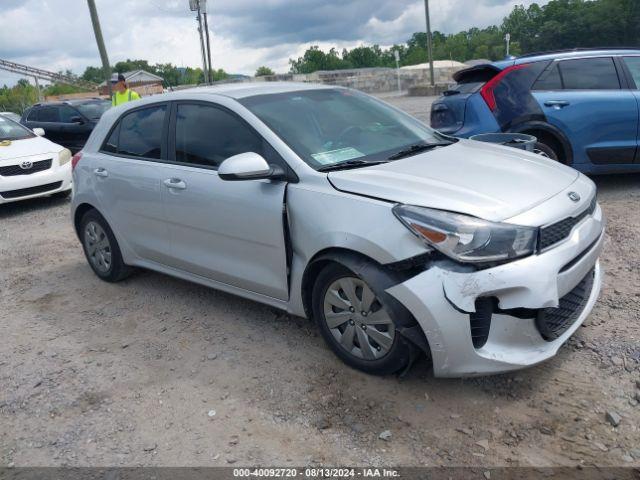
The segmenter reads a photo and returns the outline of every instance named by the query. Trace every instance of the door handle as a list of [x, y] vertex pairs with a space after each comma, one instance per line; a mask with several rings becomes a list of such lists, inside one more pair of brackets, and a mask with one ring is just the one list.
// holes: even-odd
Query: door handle
[[180, 179], [176, 178], [171, 178], [163, 181], [163, 183], [167, 188], [179, 190], [185, 190], [187, 187], [186, 183]]
[[570, 102], [566, 101], [558, 100], [551, 100], [545, 102], [545, 106], [550, 107], [556, 108], [557, 109], [561, 109], [566, 107], [570, 105]]
[[94, 170], [94, 174], [99, 177], [108, 177], [109, 175], [108, 171], [106, 169], [102, 168], [98, 168]]

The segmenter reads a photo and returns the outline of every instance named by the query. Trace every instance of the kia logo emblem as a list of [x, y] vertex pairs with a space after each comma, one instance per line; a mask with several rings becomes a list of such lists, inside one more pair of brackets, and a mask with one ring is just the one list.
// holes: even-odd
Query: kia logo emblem
[[20, 168], [24, 170], [27, 170], [32, 168], [33, 164], [33, 162], [29, 161], [24, 161], [20, 164]]
[[575, 192], [569, 192], [568, 195], [569, 198], [575, 203], [579, 202], [581, 198], [579, 194]]

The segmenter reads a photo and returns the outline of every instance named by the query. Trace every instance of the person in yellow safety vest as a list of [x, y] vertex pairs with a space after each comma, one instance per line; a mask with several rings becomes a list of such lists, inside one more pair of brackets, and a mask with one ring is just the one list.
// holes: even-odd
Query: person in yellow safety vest
[[112, 106], [117, 106], [131, 101], [140, 99], [140, 95], [136, 92], [128, 88], [126, 82], [124, 75], [120, 73], [115, 76], [111, 79], [113, 93], [112, 98]]

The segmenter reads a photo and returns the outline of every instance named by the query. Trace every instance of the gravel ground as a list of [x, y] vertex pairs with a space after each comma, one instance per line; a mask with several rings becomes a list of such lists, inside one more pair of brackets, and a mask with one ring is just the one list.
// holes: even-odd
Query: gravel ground
[[[0, 408], [0, 465], [32, 466], [243, 465], [476, 465], [640, 465], [640, 342], [640, 209], [640, 175], [620, 175], [598, 178], [601, 202], [609, 221], [603, 264], [606, 274], [602, 296], [590, 318], [554, 360], [516, 374], [469, 380], [435, 380], [424, 362], [417, 365], [404, 377], [371, 377], [346, 368], [327, 349], [313, 324], [261, 305], [152, 272], [141, 272], [117, 285], [102, 283], [90, 271], [70, 225], [67, 200], [39, 199], [0, 207]], [[424, 117], [429, 99], [388, 96], [387, 100]], [[385, 441], [379, 438], [384, 430], [391, 434]]]

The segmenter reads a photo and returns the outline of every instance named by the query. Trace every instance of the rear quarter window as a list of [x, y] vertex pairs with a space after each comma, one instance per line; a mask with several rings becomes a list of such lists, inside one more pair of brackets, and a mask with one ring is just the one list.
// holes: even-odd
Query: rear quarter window
[[532, 90], [540, 91], [547, 90], [559, 90], [563, 89], [562, 81], [557, 63], [551, 63], [538, 79], [533, 86]]

